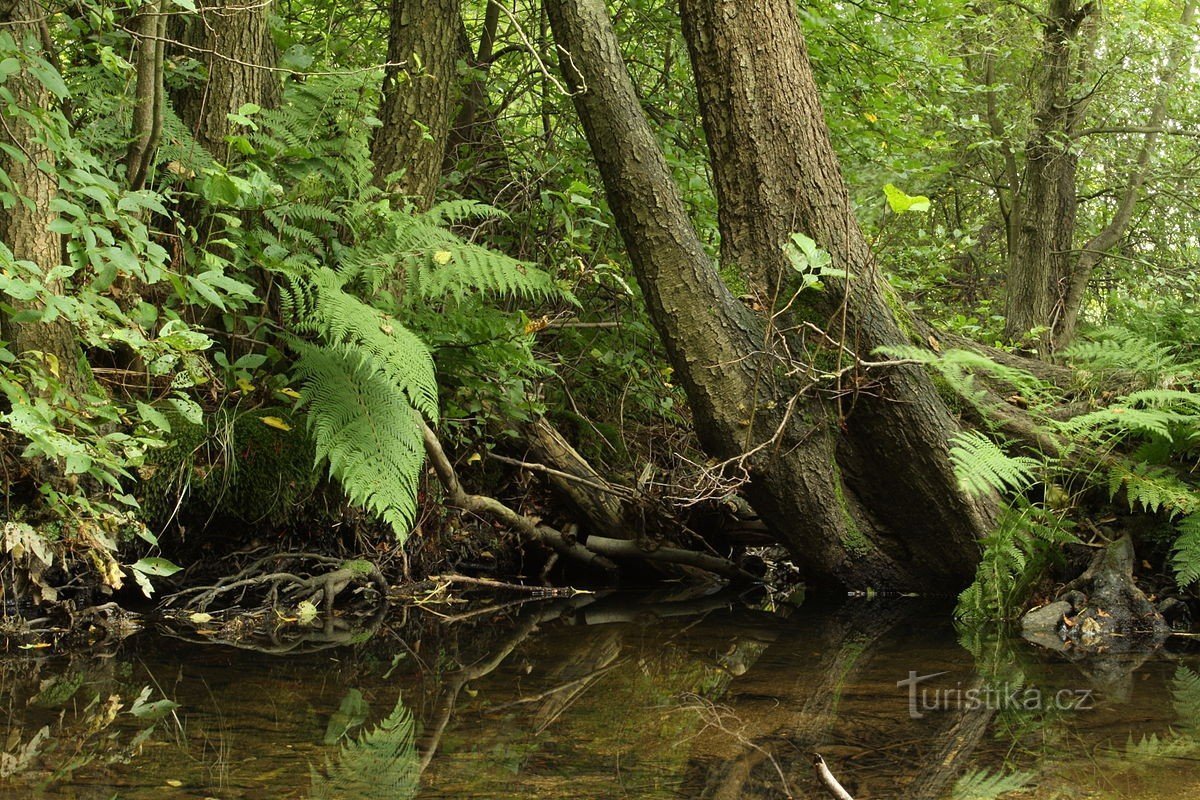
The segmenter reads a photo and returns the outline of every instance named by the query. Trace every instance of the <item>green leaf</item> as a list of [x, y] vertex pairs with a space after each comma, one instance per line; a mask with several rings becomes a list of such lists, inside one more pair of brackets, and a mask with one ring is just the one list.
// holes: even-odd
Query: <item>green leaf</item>
[[182, 568], [167, 559], [159, 557], [142, 558], [130, 566], [132, 569], [143, 574], [164, 577], [172, 575], [181, 570]]
[[13, 57], [0, 60], [0, 84], [11, 75], [16, 74], [20, 69], [20, 64], [19, 60]]
[[137, 401], [137, 408], [142, 419], [164, 433], [168, 433], [172, 430], [170, 423], [166, 416], [145, 402]]
[[931, 202], [927, 196], [920, 195], [910, 196], [889, 182], [883, 189], [888, 203], [892, 211], [898, 214], [911, 211], [916, 212], [926, 212], [930, 210]]

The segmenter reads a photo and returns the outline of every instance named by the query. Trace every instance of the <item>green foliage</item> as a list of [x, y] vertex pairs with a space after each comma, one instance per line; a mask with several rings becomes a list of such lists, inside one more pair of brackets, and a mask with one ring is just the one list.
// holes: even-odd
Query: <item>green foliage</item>
[[1185, 588], [1200, 580], [1200, 515], [1190, 514], [1176, 522], [1178, 537], [1174, 544], [1171, 565], [1175, 572], [1178, 584]]
[[1022, 456], [1010, 456], [984, 435], [971, 431], [963, 431], [952, 437], [950, 454], [960, 486], [969, 494], [979, 495], [991, 492], [1023, 492], [1037, 481], [1035, 473], [1040, 465], [1036, 459]]
[[323, 775], [312, 769], [310, 796], [312, 800], [348, 800], [383, 797], [407, 800], [416, 794], [419, 785], [420, 767], [413, 737], [414, 721], [410, 713], [399, 698], [393, 711], [373, 729], [342, 744], [335, 760], [327, 764]]
[[1017, 791], [1027, 786], [1033, 779], [1033, 773], [1019, 771], [1008, 773], [998, 771], [993, 773], [986, 770], [971, 770], [957, 780], [950, 796], [952, 800], [995, 800], [1006, 794]]
[[304, 396], [317, 458], [328, 462], [331, 475], [340, 482], [350, 499], [389, 524], [399, 539], [406, 538], [415, 514], [417, 485], [424, 457], [422, 430], [416, 411], [404, 389], [394, 383], [387, 369], [372, 362], [368, 354], [346, 346], [320, 348], [298, 342], [294, 345], [300, 356], [296, 369], [305, 381]]
[[983, 541], [984, 551], [973, 582], [959, 597], [956, 612], [957, 618], [979, 622], [1010, 619], [1022, 611], [1032, 588], [1045, 566], [1053, 561], [1061, 545], [1078, 541], [1071, 531], [1072, 523], [1053, 512], [1019, 499], [1003, 512], [995, 532]]

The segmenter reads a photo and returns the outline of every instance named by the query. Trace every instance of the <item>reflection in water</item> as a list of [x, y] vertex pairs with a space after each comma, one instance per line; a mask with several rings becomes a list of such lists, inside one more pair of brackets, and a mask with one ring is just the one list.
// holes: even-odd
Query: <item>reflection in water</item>
[[[746, 798], [823, 797], [811, 768], [813, 751], [820, 753], [855, 798], [990, 798], [1032, 783], [1037, 798], [1175, 798], [1200, 796], [1200, 674], [1190, 651], [1076, 664], [1023, 642], [956, 635], [944, 609], [928, 609], [906, 599], [849, 603], [835, 608], [753, 609], [721, 596], [681, 590], [673, 596], [584, 595], [500, 609], [447, 624], [414, 609], [380, 620], [376, 637], [354, 645], [281, 657], [142, 634], [103, 658], [63, 658], [30, 651], [0, 661], [0, 685], [7, 718], [0, 744], [0, 797], [136, 799], [161, 797], [401, 799], [412, 798]], [[1087, 692], [1089, 704], [1059, 702]]]

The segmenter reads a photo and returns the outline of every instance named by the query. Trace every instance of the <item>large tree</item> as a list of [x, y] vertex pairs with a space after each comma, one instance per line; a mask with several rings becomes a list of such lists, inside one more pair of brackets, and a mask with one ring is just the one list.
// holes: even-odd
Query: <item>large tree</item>
[[[55, 134], [54, 96], [44, 80], [49, 66], [46, 60], [45, 45], [40, 25], [44, 12], [33, 0], [9, 0], [0, 3], [0, 32], [11, 35], [22, 50], [20, 69], [6, 78], [3, 86], [11, 93], [12, 106], [1, 110], [4, 124], [0, 129], [0, 143], [6, 145], [0, 153], [0, 167], [19, 195], [10, 208], [0, 209], [0, 239], [10, 250], [15, 260], [31, 263], [44, 277], [63, 263], [62, 238], [49, 227], [57, 215], [52, 206], [59, 189], [53, 138]], [[61, 316], [49, 321], [21, 322], [6, 314], [2, 335], [14, 353], [40, 352], [54, 363], [48, 364], [52, 374], [58, 375], [67, 391], [76, 397], [92, 386], [90, 371], [81, 360], [75, 329]], [[51, 292], [61, 291], [61, 280], [45, 279], [46, 289]], [[36, 310], [25, 303], [12, 301], [17, 310]]]
[[[748, 470], [750, 501], [780, 539], [786, 542], [813, 582], [947, 590], [960, 588], [971, 576], [989, 514], [959, 490], [946, 449], [956, 424], [926, 376], [911, 364], [871, 362], [876, 347], [912, 343], [917, 329], [899, 311], [855, 220], [832, 146], [794, 8], [790, 0], [687, 0], [681, 9], [701, 102], [719, 204], [723, 261], [742, 270], [768, 310], [764, 316], [747, 309], [724, 285], [697, 239], [624, 65], [622, 54], [601, 0], [550, 0], [547, 5], [563, 69], [650, 311], [690, 401], [702, 442], [712, 455]], [[784, 248], [793, 232], [808, 235], [833, 258], [818, 291], [793, 269]]]
[[190, 15], [182, 19], [182, 30], [178, 31], [184, 52], [199, 58], [206, 68], [207, 80], [197, 85], [191, 85], [175, 94], [175, 107], [198, 141], [208, 152], [223, 161], [227, 155], [226, 138], [231, 131], [229, 116], [248, 104], [264, 107], [278, 105], [281, 92], [279, 76], [275, 71], [276, 51], [270, 34], [270, 0], [221, 0], [216, 4], [203, 7], [198, 15]]
[[392, 175], [400, 177], [386, 188], [413, 198], [419, 207], [429, 206], [439, 181], [453, 116], [458, 57], [462, 54], [460, 0], [391, 0], [388, 57], [379, 116], [382, 124], [375, 132], [371, 147], [377, 183], [384, 185]]

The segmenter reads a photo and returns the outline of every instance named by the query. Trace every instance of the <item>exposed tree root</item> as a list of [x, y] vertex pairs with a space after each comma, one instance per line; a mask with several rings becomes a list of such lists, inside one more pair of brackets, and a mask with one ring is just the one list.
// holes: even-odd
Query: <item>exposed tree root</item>
[[276, 553], [257, 559], [233, 575], [223, 578], [213, 585], [192, 587], [164, 598], [165, 605], [181, 604], [192, 610], [203, 612], [219, 601], [222, 606], [241, 605], [247, 596], [263, 597], [262, 604], [266, 607], [278, 607], [282, 601], [292, 605], [304, 601], [321, 605], [326, 615], [331, 614], [335, 599], [347, 588], [356, 584], [368, 584], [374, 588], [380, 605], [386, 604], [388, 589], [387, 582], [374, 564], [363, 559], [344, 560], [308, 553]]
[[[492, 497], [467, 493], [463, 488], [456, 473], [435, 433], [425, 424], [424, 435], [426, 454], [446, 493], [446, 503], [465, 511], [487, 515], [510, 527], [525, 539], [551, 548], [560, 555], [581, 564], [614, 573], [618, 568], [612, 558], [632, 558], [649, 562], [666, 563], [699, 569], [734, 580], [757, 580], [730, 560], [713, 555], [669, 547], [646, 549], [633, 540], [591, 536], [582, 542], [568, 531], [561, 532], [514, 510]], [[580, 481], [582, 476], [573, 475], [564, 482]]]

